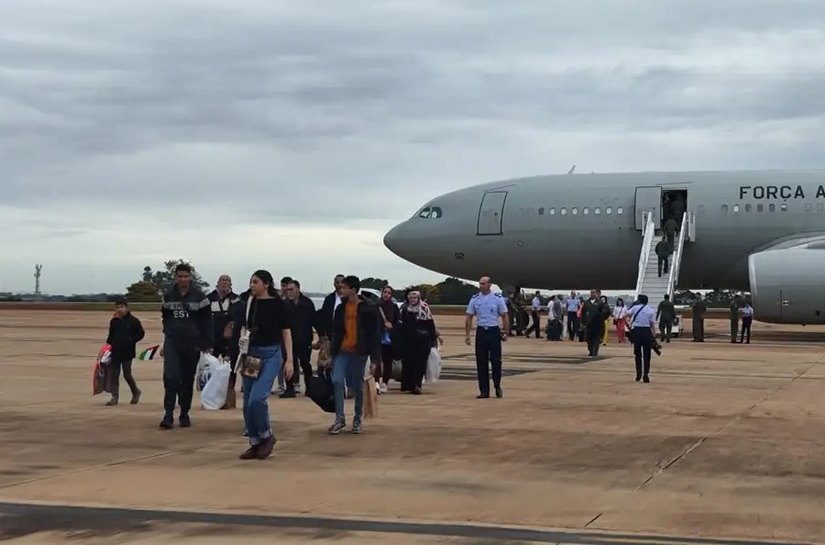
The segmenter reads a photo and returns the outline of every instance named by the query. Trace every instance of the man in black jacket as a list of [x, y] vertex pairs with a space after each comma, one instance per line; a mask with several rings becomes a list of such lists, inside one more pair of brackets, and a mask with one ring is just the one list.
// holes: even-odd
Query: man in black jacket
[[601, 297], [599, 290], [591, 290], [589, 299], [584, 303], [582, 314], [582, 322], [585, 326], [589, 354], [592, 358], [598, 356], [599, 349], [602, 343], [602, 339], [604, 331], [604, 322], [610, 315], [610, 309], [606, 302], [605, 298]]
[[110, 406], [118, 405], [119, 393], [119, 377], [122, 368], [124, 378], [130, 388], [132, 395], [131, 404], [138, 404], [141, 393], [131, 372], [132, 362], [136, 355], [136, 344], [144, 338], [145, 333], [140, 320], [133, 316], [129, 310], [127, 301], [123, 298], [118, 298], [115, 303], [115, 314], [110, 322], [109, 331], [106, 343], [111, 345], [110, 384], [112, 397], [105, 405]]
[[300, 282], [293, 279], [289, 283], [286, 289], [288, 298], [287, 307], [291, 309], [291, 327], [293, 350], [293, 361], [294, 371], [292, 376], [286, 383], [286, 390], [278, 397], [283, 398], [292, 398], [296, 396], [296, 386], [300, 381], [300, 372], [303, 372], [305, 386], [309, 384], [312, 373], [312, 367], [310, 362], [313, 342], [313, 330], [317, 330], [316, 317], [316, 309], [313, 301], [302, 293]]
[[332, 360], [332, 376], [336, 413], [335, 421], [328, 429], [329, 434], [336, 435], [346, 428], [346, 421], [344, 412], [345, 386], [354, 393], [355, 403], [355, 412], [351, 432], [359, 435], [362, 431], [364, 381], [367, 357], [375, 364], [381, 361], [380, 350], [380, 320], [376, 305], [372, 302], [359, 294], [361, 281], [355, 276], [348, 276], [342, 280], [342, 302], [334, 311], [330, 349]]
[[165, 391], [164, 402], [165, 414], [159, 426], [163, 429], [172, 429], [174, 408], [177, 400], [180, 407], [180, 427], [191, 427], [189, 412], [193, 398], [194, 380], [197, 366], [201, 352], [210, 352], [213, 345], [213, 331], [210, 301], [198, 287], [192, 285], [191, 267], [185, 264], [179, 264], [175, 270], [176, 282], [162, 298], [162, 323], [165, 338], [161, 354], [164, 358], [163, 378]]
[[341, 304], [344, 275], [339, 274], [334, 277], [334, 291], [325, 297], [322, 307], [318, 313], [318, 319], [319, 335], [327, 339], [331, 339], [334, 313], [335, 309]]
[[213, 336], [214, 342], [213, 355], [219, 358], [229, 357], [231, 350], [229, 333], [226, 329], [231, 320], [230, 311], [231, 306], [239, 300], [237, 295], [232, 290], [232, 281], [230, 277], [224, 274], [219, 277], [216, 289], [211, 292], [208, 296], [211, 306], [213, 329]]
[[662, 274], [668, 274], [669, 270], [669, 257], [672, 252], [671, 247], [665, 234], [655, 247], [655, 252], [658, 259], [658, 277], [662, 277]]

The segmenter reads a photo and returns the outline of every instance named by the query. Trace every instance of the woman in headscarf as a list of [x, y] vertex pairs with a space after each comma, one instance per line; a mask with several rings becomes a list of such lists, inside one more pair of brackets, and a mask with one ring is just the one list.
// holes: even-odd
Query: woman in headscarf
[[388, 285], [382, 289], [382, 293], [381, 300], [378, 305], [381, 322], [381, 330], [382, 348], [381, 352], [382, 360], [382, 365], [375, 365], [374, 377], [377, 383], [380, 382], [379, 393], [386, 393], [389, 380], [392, 378], [392, 374], [393, 362], [396, 358], [396, 328], [400, 320], [399, 309], [393, 298], [394, 291], [392, 287]]
[[422, 381], [425, 374], [427, 363], [431, 349], [437, 345], [437, 338], [434, 321], [429, 305], [421, 299], [421, 293], [415, 289], [407, 292], [406, 302], [400, 312], [399, 340], [402, 357], [402, 378], [401, 391], [417, 395], [421, 394]]

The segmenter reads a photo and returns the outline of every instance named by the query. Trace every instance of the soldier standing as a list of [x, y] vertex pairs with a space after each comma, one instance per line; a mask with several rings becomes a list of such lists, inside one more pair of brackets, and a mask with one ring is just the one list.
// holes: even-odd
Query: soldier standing
[[737, 294], [731, 302], [729, 306], [730, 332], [731, 339], [730, 343], [736, 343], [738, 330], [739, 313], [738, 311], [740, 304], [739, 296]]
[[[507, 337], [505, 333], [509, 320], [506, 302], [500, 293], [491, 293], [491, 278], [483, 277], [479, 281], [480, 291], [471, 298], [466, 311], [466, 321], [465, 325], [466, 333], [465, 342], [469, 347], [471, 336], [471, 326], [475, 315], [477, 323], [475, 346], [479, 392], [477, 399], [488, 399], [490, 395], [489, 365], [492, 367], [492, 378], [497, 398], [503, 397], [503, 391], [501, 387], [502, 363], [502, 341], [506, 341]], [[503, 322], [504, 329], [500, 327]]]
[[707, 308], [700, 297], [693, 305], [692, 310], [693, 318], [692, 316], [693, 324], [693, 342], [704, 342], [704, 315], [707, 309]]
[[672, 332], [672, 327], [676, 317], [675, 312], [675, 308], [668, 294], [665, 294], [657, 309], [657, 316], [659, 324], [659, 328], [661, 335], [661, 340], [669, 343]]
[[749, 344], [750, 342], [752, 321], [754, 312], [752, 307], [746, 299], [739, 310], [742, 316], [742, 325], [739, 343], [744, 343]]

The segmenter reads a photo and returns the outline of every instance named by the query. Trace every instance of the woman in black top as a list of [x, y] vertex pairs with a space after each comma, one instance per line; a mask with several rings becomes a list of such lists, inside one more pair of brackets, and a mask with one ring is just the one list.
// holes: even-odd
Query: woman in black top
[[421, 300], [420, 291], [410, 291], [407, 295], [407, 302], [400, 311], [400, 342], [402, 357], [402, 378], [401, 391], [420, 395], [422, 383], [431, 349], [437, 345], [437, 337], [432, 313], [427, 303]]
[[[241, 354], [247, 353], [241, 364], [241, 372], [243, 383], [243, 409], [245, 424], [251, 447], [239, 457], [245, 460], [267, 458], [272, 453], [276, 440], [271, 428], [268, 407], [268, 399], [275, 380], [279, 374], [284, 360], [282, 353], [286, 355], [286, 361], [292, 361], [292, 343], [289, 319], [285, 304], [275, 289], [272, 275], [268, 271], [260, 270], [254, 273], [250, 281], [250, 296], [246, 306], [239, 346]], [[291, 365], [284, 367], [285, 379], [290, 380], [293, 370]]]
[[390, 285], [383, 287], [381, 300], [378, 306], [381, 319], [381, 330], [382, 348], [381, 352], [382, 360], [382, 365], [376, 365], [374, 376], [376, 382], [381, 382], [379, 393], [386, 393], [389, 380], [392, 378], [393, 362], [396, 358], [396, 352], [397, 336], [395, 330], [399, 323], [400, 316], [398, 307], [393, 299], [394, 290]]

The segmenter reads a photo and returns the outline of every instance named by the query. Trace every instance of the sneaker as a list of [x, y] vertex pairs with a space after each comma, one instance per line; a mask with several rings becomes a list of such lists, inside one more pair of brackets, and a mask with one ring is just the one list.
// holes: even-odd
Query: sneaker
[[296, 396], [296, 391], [294, 390], [287, 390], [282, 393], [279, 396], [280, 399], [293, 398], [297, 397]]
[[107, 406], [114, 406], [118, 404], [118, 398], [114, 396], [112, 396], [109, 401], [104, 405]]
[[388, 388], [386, 383], [381, 383], [379, 387], [379, 394], [383, 394], [388, 392]]
[[173, 429], [173, 418], [171, 414], [166, 414], [163, 418], [159, 425], [160, 428], [163, 429], [169, 430]]
[[328, 433], [332, 435], [336, 435], [346, 428], [346, 423], [341, 421], [335, 421], [328, 429]]
[[181, 414], [179, 418], [179, 424], [181, 428], [188, 428], [192, 426], [191, 422], [190, 417], [186, 414]]
[[140, 398], [142, 393], [139, 389], [133, 395], [130, 404], [134, 405], [139, 403]]
[[503, 391], [501, 387], [496, 387], [495, 389], [496, 397], [498, 398], [502, 398], [503, 396]]
[[362, 432], [362, 423], [360, 422], [355, 422], [352, 427], [351, 432], [353, 434], [361, 434]]

